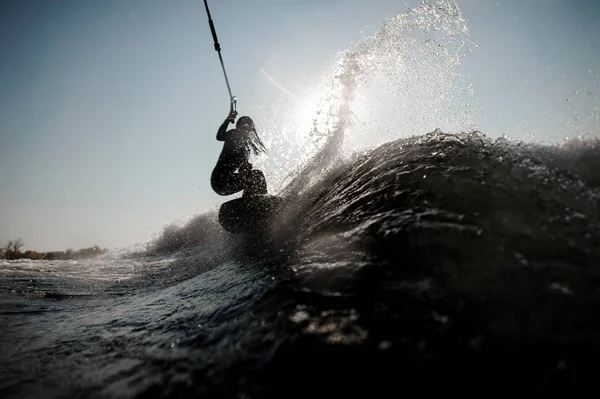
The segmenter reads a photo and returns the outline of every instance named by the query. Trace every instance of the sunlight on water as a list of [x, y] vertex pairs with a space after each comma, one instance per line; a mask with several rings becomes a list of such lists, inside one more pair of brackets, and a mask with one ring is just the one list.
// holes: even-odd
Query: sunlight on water
[[471, 86], [462, 80], [458, 69], [462, 60], [475, 46], [470, 39], [468, 29], [456, 2], [452, 0], [423, 5], [391, 18], [373, 36], [367, 37], [348, 50], [340, 53], [317, 82], [294, 102], [275, 111], [274, 115], [260, 124], [266, 127], [265, 140], [268, 148], [274, 149], [266, 159], [255, 160], [257, 165], [265, 170], [273, 191], [287, 190], [298, 191], [309, 185], [338, 160], [347, 157], [357, 151], [364, 150], [401, 137], [424, 134], [438, 128], [447, 132], [471, 131], [476, 129], [476, 111], [470, 102]]

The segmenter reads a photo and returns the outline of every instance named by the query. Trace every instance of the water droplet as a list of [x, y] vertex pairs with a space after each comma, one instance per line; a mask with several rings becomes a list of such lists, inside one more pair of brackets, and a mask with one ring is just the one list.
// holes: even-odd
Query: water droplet
[[553, 291], [556, 291], [564, 295], [568, 295], [572, 294], [571, 290], [567, 287], [558, 283], [555, 282], [550, 285], [549, 289]]
[[379, 342], [379, 349], [383, 351], [388, 350], [393, 345], [391, 341], [387, 340], [386, 340]]
[[521, 264], [525, 266], [529, 266], [529, 262], [525, 257], [523, 254], [519, 253], [515, 253], [514, 256]]
[[437, 312], [433, 311], [432, 314], [434, 320], [443, 324], [446, 324], [448, 321], [448, 316], [438, 314]]

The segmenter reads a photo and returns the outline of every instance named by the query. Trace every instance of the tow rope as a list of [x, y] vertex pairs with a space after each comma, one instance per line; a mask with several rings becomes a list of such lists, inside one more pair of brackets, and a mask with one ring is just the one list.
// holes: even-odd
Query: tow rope
[[226, 82], [230, 99], [231, 105], [231, 110], [236, 112], [237, 97], [233, 96], [231, 90], [230, 84], [228, 78], [221, 53], [221, 48], [217, 36], [213, 21], [208, 7], [207, 0], [204, 0], [204, 2], [209, 22], [211, 32], [213, 37], [215, 50], [218, 52], [219, 59], [222, 67]]

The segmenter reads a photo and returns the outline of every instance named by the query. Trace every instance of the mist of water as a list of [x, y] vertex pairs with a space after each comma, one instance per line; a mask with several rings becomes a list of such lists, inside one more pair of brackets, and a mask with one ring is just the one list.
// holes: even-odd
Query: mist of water
[[267, 171], [272, 191], [300, 192], [338, 161], [355, 153], [401, 137], [423, 134], [438, 129], [448, 132], [472, 131], [477, 128], [477, 109], [472, 105], [470, 84], [462, 79], [459, 69], [462, 61], [476, 46], [470, 38], [469, 29], [455, 0], [443, 0], [413, 8], [388, 20], [374, 35], [367, 37], [336, 56], [329, 67], [309, 90], [296, 102], [282, 106], [268, 119], [261, 122], [268, 134], [266, 138], [267, 146], [274, 149], [267, 158], [257, 160], [256, 165]]

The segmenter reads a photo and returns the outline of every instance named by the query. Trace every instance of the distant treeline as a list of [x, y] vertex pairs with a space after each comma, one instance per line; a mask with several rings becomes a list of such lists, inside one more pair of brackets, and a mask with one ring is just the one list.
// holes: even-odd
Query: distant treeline
[[96, 245], [92, 247], [76, 250], [68, 249], [64, 251], [59, 251], [41, 252], [29, 250], [21, 252], [21, 249], [24, 245], [23, 240], [20, 238], [9, 242], [2, 248], [0, 248], [0, 259], [14, 260], [15, 259], [46, 260], [73, 260], [91, 258], [107, 252], [107, 249], [103, 249]]

